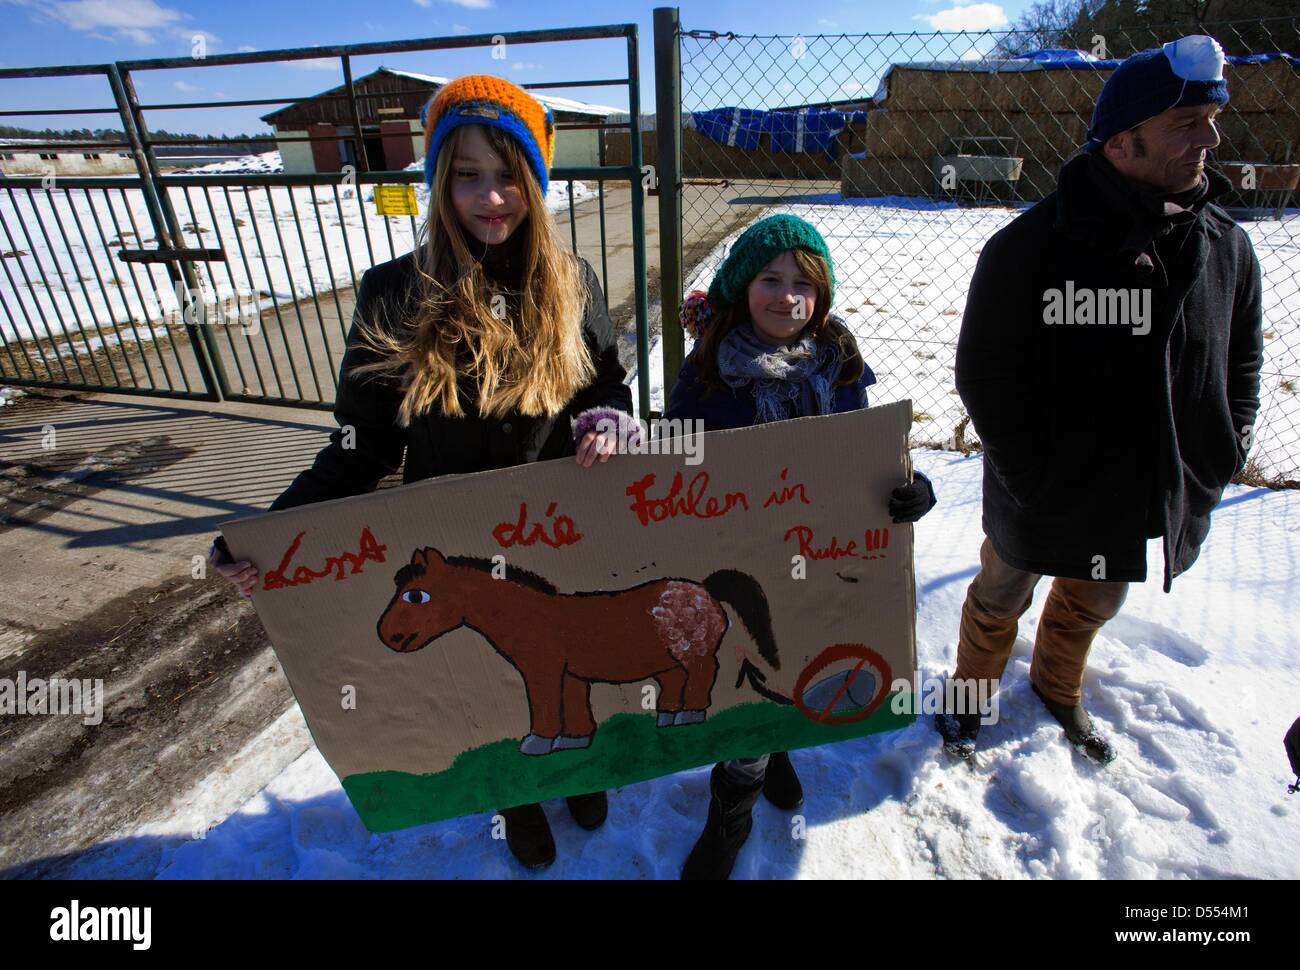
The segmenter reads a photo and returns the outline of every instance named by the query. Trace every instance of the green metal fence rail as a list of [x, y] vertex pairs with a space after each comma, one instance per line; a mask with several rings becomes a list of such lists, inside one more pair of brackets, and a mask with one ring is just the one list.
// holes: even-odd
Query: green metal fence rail
[[[518, 44], [622, 40], [626, 49], [626, 75], [523, 84], [524, 88], [626, 87], [630, 122], [558, 123], [556, 128], [601, 128], [599, 166], [554, 167], [550, 181], [567, 186], [571, 249], [579, 252], [574, 183], [596, 182], [600, 237], [599, 273], [609, 295], [605, 183], [629, 187], [633, 300], [637, 334], [638, 400], [643, 414], [649, 411], [648, 328], [637, 25], [614, 25], [128, 61], [96, 65], [0, 69], [0, 82], [25, 81], [37, 102], [40, 78], [102, 76], [114, 106], [43, 108], [0, 111], [0, 116], [116, 115], [124, 140], [76, 144], [73, 150], [129, 152], [134, 177], [0, 176], [0, 384], [331, 408], [358, 278], [371, 266], [413, 250], [421, 229], [415, 217], [384, 217], [369, 209], [375, 184], [423, 184], [420, 171], [369, 171], [357, 104], [362, 98], [386, 96], [355, 91], [353, 57]], [[133, 78], [141, 72], [297, 61], [330, 57], [341, 61], [345, 93], [310, 97], [346, 101], [353, 123], [356, 170], [315, 175], [162, 173], [156, 146], [183, 144], [185, 139], [152, 139], [146, 119], [148, 111], [293, 104], [299, 97], [142, 105]], [[635, 148], [627, 165], [605, 165], [603, 129], [628, 130]], [[338, 141], [338, 135], [274, 135], [189, 142], [196, 144]], [[22, 143], [22, 151], [69, 151], [69, 142]]]

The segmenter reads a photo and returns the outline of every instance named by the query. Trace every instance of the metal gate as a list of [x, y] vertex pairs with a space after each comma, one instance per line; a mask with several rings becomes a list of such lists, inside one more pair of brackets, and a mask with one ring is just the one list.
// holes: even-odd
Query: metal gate
[[[557, 122], [556, 130], [591, 129], [598, 131], [598, 164], [553, 168], [551, 186], [566, 185], [571, 249], [579, 251], [576, 186], [594, 181], [599, 214], [599, 272], [609, 295], [605, 183], [628, 192], [640, 407], [648, 413], [648, 344], [644, 208], [640, 151], [637, 25], [626, 24], [550, 30], [130, 61], [96, 65], [0, 69], [0, 81], [26, 81], [36, 103], [43, 90], [34, 79], [101, 77], [114, 106], [6, 110], [4, 117], [109, 115], [123, 127], [123, 141], [7, 143], [0, 152], [32, 154], [54, 161], [70, 152], [100, 163], [107, 155], [132, 171], [115, 177], [68, 174], [0, 174], [0, 384], [331, 408], [358, 280], [368, 267], [414, 249], [419, 228], [416, 216], [379, 216], [374, 208], [376, 185], [423, 185], [423, 169], [371, 170], [362, 118], [417, 92], [369, 93], [357, 90], [352, 58], [478, 47], [503, 52], [511, 45], [622, 40], [626, 49], [627, 76], [523, 84], [524, 88], [626, 87], [630, 121]], [[340, 134], [272, 135], [199, 141], [151, 136], [146, 112], [293, 104], [301, 97], [142, 104], [133, 79], [150, 72], [313, 60], [338, 58], [345, 84], [311, 99], [336, 102], [352, 142], [344, 171], [297, 175], [269, 172], [163, 174], [157, 146], [267, 142], [267, 150], [301, 141], [314, 154], [320, 143], [338, 143]], [[634, 149], [628, 165], [605, 165], [604, 131], [628, 128]]]

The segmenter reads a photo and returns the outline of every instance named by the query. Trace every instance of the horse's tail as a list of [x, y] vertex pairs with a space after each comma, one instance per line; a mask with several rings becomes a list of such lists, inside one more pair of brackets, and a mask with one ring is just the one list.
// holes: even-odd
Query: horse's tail
[[751, 575], [732, 569], [723, 569], [713, 573], [704, 579], [702, 585], [716, 599], [727, 603], [734, 608], [745, 628], [758, 647], [759, 656], [775, 670], [780, 668], [778, 652], [773, 633], [769, 606], [766, 596], [758, 582]]

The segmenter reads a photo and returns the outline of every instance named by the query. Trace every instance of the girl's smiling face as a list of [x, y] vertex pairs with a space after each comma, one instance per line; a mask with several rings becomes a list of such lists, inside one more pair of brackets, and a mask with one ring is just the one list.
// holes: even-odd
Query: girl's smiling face
[[812, 318], [816, 302], [816, 286], [799, 268], [793, 251], [787, 250], [780, 254], [763, 268], [751, 282], [747, 292], [749, 314], [756, 334], [763, 342], [776, 346], [786, 345], [796, 340]]
[[452, 205], [461, 224], [472, 237], [486, 244], [497, 244], [505, 241], [524, 220], [528, 213], [528, 206], [523, 193], [512, 175], [507, 161], [494, 151], [484, 133], [483, 125], [472, 124], [464, 127], [451, 163], [450, 177]]

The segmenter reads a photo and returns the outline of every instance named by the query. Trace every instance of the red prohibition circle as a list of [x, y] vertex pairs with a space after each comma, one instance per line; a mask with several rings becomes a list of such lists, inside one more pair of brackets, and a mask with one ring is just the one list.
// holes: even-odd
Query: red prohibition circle
[[[892, 675], [889, 665], [879, 653], [860, 643], [839, 643], [828, 647], [820, 653], [803, 669], [795, 683], [793, 700], [796, 707], [804, 716], [817, 723], [834, 724], [846, 724], [864, 720], [875, 712], [888, 695], [888, 686], [892, 681]], [[837, 662], [857, 658], [858, 665], [842, 687], [841, 692], [851, 683], [853, 678], [864, 665], [872, 665], [879, 673], [881, 680], [874, 698], [864, 709], [845, 715], [834, 715], [829, 712], [839, 695], [834, 698], [824, 711], [816, 711], [808, 707], [803, 700], [804, 692], [813, 677]]]

